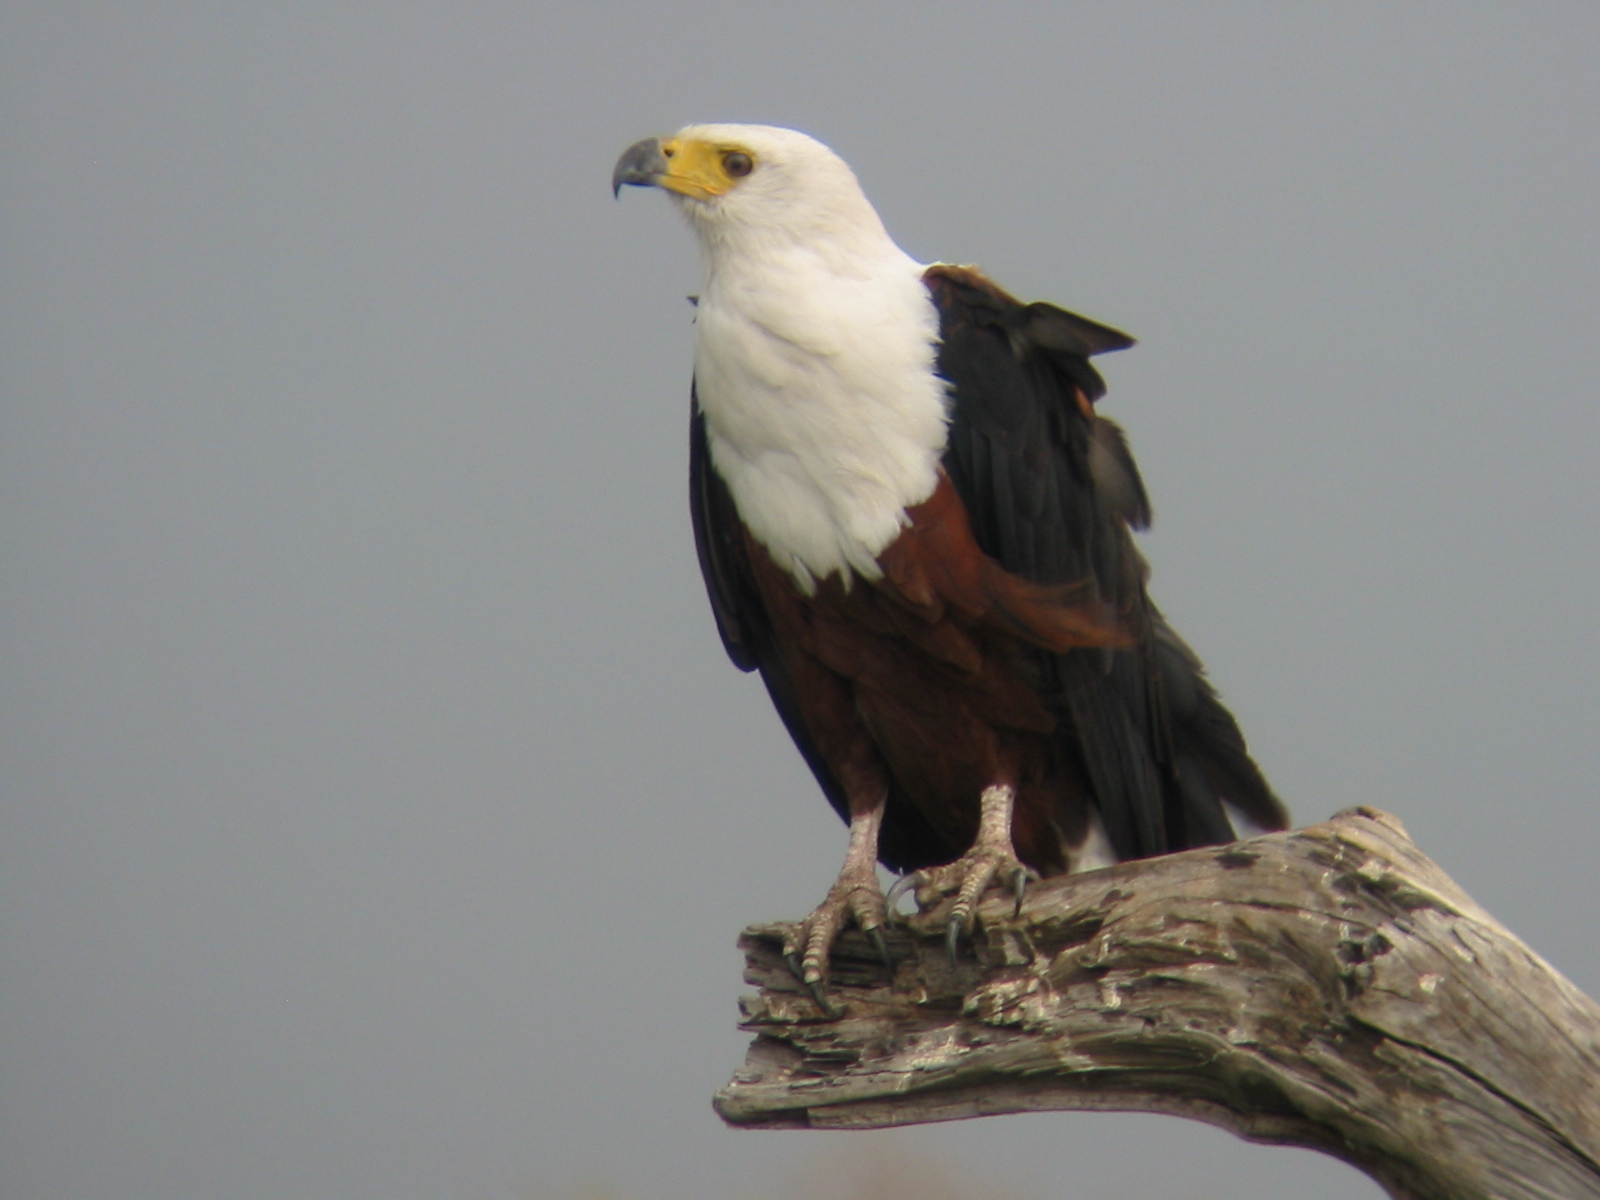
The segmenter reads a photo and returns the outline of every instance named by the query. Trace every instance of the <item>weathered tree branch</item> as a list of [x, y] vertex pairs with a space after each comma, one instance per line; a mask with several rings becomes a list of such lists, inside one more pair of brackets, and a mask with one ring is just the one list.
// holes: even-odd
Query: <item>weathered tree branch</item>
[[745, 998], [743, 1028], [756, 1035], [744, 1066], [716, 1098], [717, 1111], [731, 1124], [756, 1127], [872, 1128], [1028, 1110], [1150, 1110], [1203, 1119], [1251, 1140], [1313, 1147], [1350, 1162], [1406, 1200], [1600, 1197], [1600, 1008], [1478, 906], [1411, 842], [1395, 818], [1361, 807], [1309, 828], [1048, 881], [1034, 888], [1018, 918], [999, 896], [985, 904], [970, 955], [952, 970], [938, 934], [938, 917], [890, 937], [898, 962], [893, 983], [865, 940], [851, 932], [835, 948], [832, 993], [844, 1016], [829, 1020], [790, 975], [780, 956], [783, 925], [752, 926], [740, 940], [759, 996]]

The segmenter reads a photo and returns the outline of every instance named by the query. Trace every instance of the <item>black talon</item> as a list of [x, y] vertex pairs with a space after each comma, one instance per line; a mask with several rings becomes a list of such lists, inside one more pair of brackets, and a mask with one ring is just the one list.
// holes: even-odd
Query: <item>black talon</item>
[[830, 1002], [822, 988], [820, 982], [807, 980], [799, 963], [793, 954], [785, 954], [783, 958], [794, 977], [805, 987], [813, 1000], [827, 1017], [835, 1019], [842, 1015], [841, 1011]]
[[831, 1019], [837, 1019], [843, 1015], [842, 1010], [834, 1005], [829, 999], [821, 986], [820, 982], [806, 984], [811, 996], [824, 1015]]
[[916, 871], [901, 876], [892, 884], [885, 898], [886, 915], [891, 922], [897, 922], [900, 916], [896, 907], [899, 897], [907, 891], [915, 886], [921, 873]]
[[1015, 897], [1015, 905], [1013, 919], [1019, 918], [1025, 897], [1028, 878], [1027, 868], [1018, 866], [1013, 878], [1013, 890]]
[[879, 956], [892, 979], [895, 973], [895, 962], [880, 927], [875, 927], [865, 931], [868, 938]]
[[962, 923], [961, 918], [957, 916], [952, 918], [948, 924], [946, 936], [946, 947], [950, 965], [953, 970], [958, 967], [958, 946]]

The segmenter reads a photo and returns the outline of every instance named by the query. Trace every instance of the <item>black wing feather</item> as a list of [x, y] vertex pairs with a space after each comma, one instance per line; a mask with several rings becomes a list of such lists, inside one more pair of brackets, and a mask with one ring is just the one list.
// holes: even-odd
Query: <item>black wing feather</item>
[[770, 649], [772, 637], [766, 614], [750, 569], [731, 495], [712, 467], [704, 417], [692, 386], [689, 466], [691, 519], [698, 558], [719, 633], [729, 657], [742, 672], [759, 668], [764, 649]]
[[971, 270], [935, 266], [926, 279], [942, 320], [938, 367], [953, 397], [944, 467], [961, 497], [980, 547], [1008, 570], [1041, 584], [1092, 581], [1101, 596], [1142, 630], [1138, 646], [1128, 650], [1035, 651], [1034, 670], [1061, 722], [1059, 750], [1087, 779], [1118, 857], [1139, 857], [1233, 838], [1223, 801], [1233, 804], [1266, 828], [1286, 825], [1284, 810], [1249, 756], [1237, 725], [1205, 678], [1199, 662], [1149, 603], [1144, 592], [1145, 567], [1128, 533], [1149, 523], [1149, 503], [1122, 432], [1091, 409], [1106, 388], [1089, 356], [1133, 345], [1129, 336], [1046, 304], [1023, 305]]

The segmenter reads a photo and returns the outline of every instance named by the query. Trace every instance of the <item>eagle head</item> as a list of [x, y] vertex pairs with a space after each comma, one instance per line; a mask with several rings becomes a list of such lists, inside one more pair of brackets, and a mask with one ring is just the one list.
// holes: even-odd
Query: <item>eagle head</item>
[[627, 149], [615, 165], [612, 182], [615, 194], [624, 186], [656, 187], [668, 192], [706, 244], [750, 234], [817, 243], [859, 239], [887, 240], [887, 233], [849, 166], [826, 145], [799, 131], [761, 125], [707, 124], [688, 126], [668, 138], [645, 138]]

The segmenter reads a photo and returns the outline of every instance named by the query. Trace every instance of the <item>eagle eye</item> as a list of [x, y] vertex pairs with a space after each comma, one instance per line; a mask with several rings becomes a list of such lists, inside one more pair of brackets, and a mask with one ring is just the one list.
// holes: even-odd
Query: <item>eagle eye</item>
[[729, 151], [723, 155], [722, 164], [724, 169], [729, 176], [736, 178], [747, 176], [753, 170], [754, 162], [749, 154], [739, 151]]

